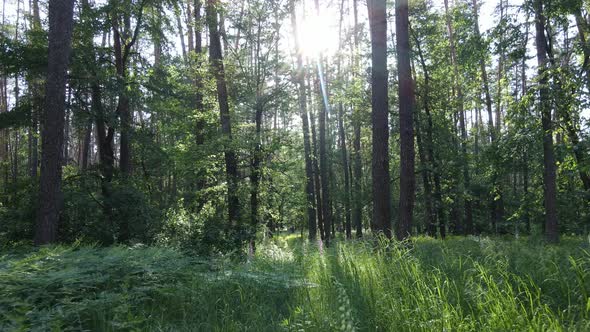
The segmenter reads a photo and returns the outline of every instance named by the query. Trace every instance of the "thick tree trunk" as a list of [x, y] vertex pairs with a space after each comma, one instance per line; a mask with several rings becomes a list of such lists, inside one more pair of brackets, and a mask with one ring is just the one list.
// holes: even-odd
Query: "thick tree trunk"
[[396, 231], [396, 236], [398, 240], [403, 240], [409, 237], [411, 233], [413, 210], [415, 191], [415, 181], [414, 166], [415, 162], [414, 141], [413, 116], [415, 101], [414, 83], [411, 72], [409, 30], [408, 0], [396, 0], [396, 32], [398, 75], [399, 87], [398, 85], [399, 107], [400, 135], [400, 198], [399, 209], [400, 213]]
[[543, 179], [544, 183], [545, 232], [546, 239], [550, 242], [559, 242], [557, 208], [556, 203], [557, 199], [556, 172], [556, 168], [553, 143], [553, 128], [551, 114], [551, 99], [548, 85], [547, 68], [548, 64], [547, 53], [547, 42], [545, 34], [545, 19], [543, 11], [543, 0], [535, 0], [536, 49], [537, 53], [539, 84], [539, 106], [542, 119], [543, 139], [544, 171]]
[[386, 0], [367, 0], [369, 17], [372, 53], [371, 57], [372, 117], [372, 170], [373, 220], [378, 232], [382, 232], [387, 238], [391, 238], [391, 203], [389, 163], [389, 137], [388, 114], [388, 82], [387, 59], [387, 38]]
[[43, 116], [41, 174], [39, 190], [39, 208], [37, 218], [37, 224], [35, 236], [35, 244], [40, 245], [55, 242], [57, 238], [57, 230], [61, 205], [61, 189], [63, 134], [64, 122], [66, 73], [68, 65], [71, 47], [71, 39], [73, 27], [73, 0], [54, 0], [49, 3], [49, 40], [48, 69], [45, 96], [45, 111]]
[[231, 145], [232, 137], [232, 129], [225, 73], [221, 45], [220, 36], [218, 28], [217, 9], [220, 4], [218, 0], [207, 0], [206, 11], [206, 17], [209, 29], [210, 44], [209, 51], [212, 73], [216, 80], [218, 102], [220, 111], [221, 132], [224, 136], [226, 141], [224, 149], [227, 183], [229, 229], [238, 225], [240, 221], [240, 209], [238, 191], [238, 168], [236, 155]]

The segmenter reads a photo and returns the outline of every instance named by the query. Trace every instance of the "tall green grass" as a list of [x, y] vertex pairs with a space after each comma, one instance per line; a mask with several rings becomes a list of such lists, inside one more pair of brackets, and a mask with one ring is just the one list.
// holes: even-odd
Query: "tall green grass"
[[519, 331], [590, 331], [590, 259], [588, 242], [580, 238], [565, 238], [558, 247], [527, 239], [513, 240], [478, 238], [455, 238], [443, 241], [419, 237], [405, 244], [383, 241], [338, 241], [330, 248], [319, 249], [316, 243], [307, 243], [295, 237], [282, 237], [260, 245], [256, 256], [239, 262], [223, 256], [204, 259], [169, 248], [145, 247], [121, 247], [99, 248], [90, 246], [50, 247], [39, 249], [13, 248], [0, 251], [0, 330], [89, 330], [112, 331], [126, 330], [177, 331]]

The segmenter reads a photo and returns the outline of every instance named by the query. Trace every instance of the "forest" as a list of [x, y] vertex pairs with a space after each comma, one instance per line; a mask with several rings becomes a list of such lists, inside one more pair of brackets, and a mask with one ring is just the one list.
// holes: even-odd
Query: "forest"
[[3, 0], [0, 33], [0, 331], [590, 331], [590, 0]]

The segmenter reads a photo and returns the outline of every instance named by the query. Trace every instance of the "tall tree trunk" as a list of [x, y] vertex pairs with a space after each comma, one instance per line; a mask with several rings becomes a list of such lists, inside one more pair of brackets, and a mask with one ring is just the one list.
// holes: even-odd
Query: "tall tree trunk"
[[35, 245], [41, 245], [55, 242], [57, 238], [57, 230], [61, 205], [61, 178], [64, 119], [66, 74], [71, 48], [71, 39], [73, 27], [73, 0], [54, 0], [49, 3], [49, 41], [48, 68], [45, 97], [45, 110], [43, 117], [41, 174], [39, 192], [39, 208], [37, 218], [37, 224], [35, 236]]
[[307, 109], [303, 61], [300, 49], [295, 6], [294, 1], [291, 4], [291, 20], [293, 28], [294, 38], [297, 57], [297, 68], [296, 79], [298, 87], [298, 98], [300, 115], [302, 119], [302, 125], [304, 145], [304, 152], [306, 179], [307, 213], [308, 223], [308, 237], [310, 241], [315, 240], [317, 232], [316, 215], [316, 206], [314, 190], [314, 183], [310, 140], [309, 133], [309, 125]]
[[236, 156], [231, 143], [232, 139], [231, 119], [228, 98], [227, 88], [218, 24], [217, 11], [220, 4], [218, 0], [207, 0], [206, 11], [206, 19], [208, 24], [210, 41], [209, 53], [212, 73], [216, 80], [218, 102], [220, 111], [220, 115], [221, 129], [226, 141], [224, 148], [227, 184], [229, 228], [239, 225], [240, 220], [240, 209], [238, 193], [238, 168]]
[[373, 219], [378, 231], [383, 233], [387, 238], [391, 238], [391, 201], [389, 163], [389, 137], [388, 114], [388, 82], [387, 59], [387, 37], [386, 0], [367, 0], [370, 27], [371, 43], [371, 60], [372, 66], [371, 73], [372, 107], [372, 173]]
[[543, 11], [543, 0], [535, 0], [536, 49], [537, 53], [539, 84], [539, 107], [542, 118], [543, 140], [544, 170], [543, 178], [544, 182], [545, 233], [546, 239], [550, 242], [558, 242], [559, 238], [556, 199], [557, 194], [556, 177], [556, 168], [553, 143], [553, 128], [551, 114], [551, 98], [548, 85], [548, 76], [547, 42], [545, 34], [545, 19]]
[[[324, 241], [325, 235], [323, 212], [323, 202], [321, 194], [321, 189], [320, 172], [318, 160], [318, 151], [316, 135], [316, 118], [312, 107], [310, 110], [311, 133], [312, 153], [312, 162], [313, 168], [314, 184], [316, 203], [317, 222], [320, 234], [320, 238]], [[311, 85], [308, 81], [308, 94], [310, 98], [310, 105], [314, 105], [312, 98], [313, 94], [311, 92]]]
[[396, 234], [397, 240], [403, 240], [411, 236], [412, 216], [415, 192], [415, 182], [414, 165], [415, 161], [414, 142], [413, 115], [415, 105], [414, 84], [411, 71], [410, 54], [409, 27], [408, 0], [396, 0], [396, 31], [398, 74], [399, 117], [400, 125], [400, 201], [399, 205], [400, 213], [399, 220], [397, 224]]
[[250, 181], [251, 179], [251, 196], [250, 205], [251, 209], [250, 224], [250, 244], [253, 250], [255, 250], [255, 236], [259, 222], [258, 218], [259, 210], [259, 200], [258, 196], [259, 192], [260, 182], [262, 175], [262, 149], [261, 132], [263, 111], [263, 107], [260, 102], [259, 95], [257, 99], [258, 101], [255, 110], [255, 145], [252, 160]]
[[[330, 198], [330, 188], [328, 152], [328, 139], [327, 126], [326, 122], [330, 111], [329, 106], [327, 90], [327, 83], [324, 78], [323, 65], [323, 55], [320, 53], [317, 60], [317, 74], [316, 81], [318, 96], [320, 96], [319, 125], [319, 157], [320, 179], [322, 202], [321, 211], [324, 224], [324, 239], [326, 246], [330, 246], [330, 241], [332, 226], [331, 199]], [[319, 7], [319, 1], [315, 0], [316, 15], [320, 16]]]
[[89, 120], [86, 125], [86, 127], [84, 133], [84, 139], [81, 152], [82, 156], [81, 168], [84, 172], [88, 167], [90, 154], [91, 140], [92, 131], [93, 127], [92, 120], [89, 119]]
[[[453, 28], [451, 20], [451, 14], [449, 11], [448, 0], [444, 0], [446, 17], [446, 22], [450, 45], [451, 63], [453, 67], [454, 85], [457, 98], [457, 111], [459, 119], [459, 123], [461, 134], [461, 160], [464, 190], [468, 192], [470, 191], [470, 177], [468, 164], [467, 147], [467, 135], [464, 110], [464, 99], [461, 80], [460, 80], [456, 49]], [[461, 233], [473, 234], [472, 203], [469, 194], [463, 195], [465, 219], [465, 230], [460, 222], [457, 224], [457, 231]]]

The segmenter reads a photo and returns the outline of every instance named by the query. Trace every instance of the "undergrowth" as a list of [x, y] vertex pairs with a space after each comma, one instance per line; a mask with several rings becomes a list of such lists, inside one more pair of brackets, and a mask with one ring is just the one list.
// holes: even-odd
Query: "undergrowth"
[[170, 248], [138, 246], [130, 247], [56, 246], [37, 249], [25, 247], [4, 248], [0, 252], [0, 330], [15, 331], [84, 330], [117, 331], [346, 331], [577, 331], [590, 330], [590, 259], [588, 242], [580, 238], [566, 238], [557, 247], [526, 239], [514, 240], [479, 238], [454, 238], [443, 241], [420, 237], [404, 244], [382, 241], [339, 241], [329, 248], [319, 248], [317, 243], [308, 243], [292, 236], [277, 238], [259, 245], [255, 256], [239, 261], [222, 256], [202, 258]]

